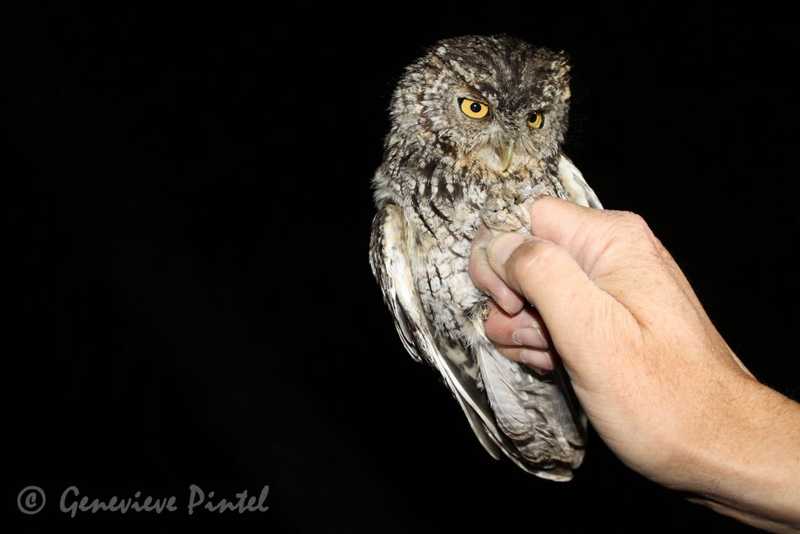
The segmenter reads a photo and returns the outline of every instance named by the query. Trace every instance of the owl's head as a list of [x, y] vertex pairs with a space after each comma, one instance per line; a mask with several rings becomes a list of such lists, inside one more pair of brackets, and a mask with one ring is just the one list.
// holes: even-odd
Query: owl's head
[[569, 64], [564, 53], [533, 47], [522, 41], [508, 36], [466, 36], [442, 40], [432, 46], [426, 54], [407, 68], [393, 96], [391, 110], [393, 133], [428, 151], [432, 149], [462, 165], [478, 164], [495, 173], [513, 173], [516, 168], [533, 168], [558, 154], [567, 126], [569, 91]]

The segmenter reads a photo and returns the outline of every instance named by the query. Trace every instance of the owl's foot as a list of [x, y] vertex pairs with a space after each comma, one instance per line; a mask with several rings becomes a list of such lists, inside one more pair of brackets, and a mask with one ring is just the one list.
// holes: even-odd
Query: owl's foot
[[490, 310], [489, 307], [488, 300], [481, 305], [480, 314], [480, 316], [481, 320], [485, 322], [489, 317]]
[[474, 304], [466, 313], [467, 317], [471, 319], [480, 319], [482, 323], [488, 319], [490, 311], [488, 298], [485, 298], [480, 301]]

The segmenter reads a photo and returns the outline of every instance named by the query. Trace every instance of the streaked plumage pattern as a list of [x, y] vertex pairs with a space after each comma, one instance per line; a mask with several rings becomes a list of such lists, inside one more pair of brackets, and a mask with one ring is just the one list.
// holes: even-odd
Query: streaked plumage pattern
[[[373, 223], [369, 260], [406, 349], [416, 359], [434, 366], [460, 405], [479, 440], [493, 457], [500, 458], [502, 452], [527, 472], [552, 480], [569, 480], [584, 456], [586, 421], [561, 370], [543, 377], [500, 355], [483, 333], [483, 318], [487, 297], [474, 287], [467, 273], [471, 242], [481, 223], [492, 231], [528, 231], [527, 211], [520, 206], [524, 201], [547, 194], [600, 208], [599, 202], [574, 165], [560, 151], [566, 130], [569, 94], [568, 65], [565, 55], [532, 46], [513, 38], [470, 36], [443, 40], [407, 68], [394, 93], [390, 109], [392, 125], [386, 140], [384, 159], [373, 180], [378, 211]], [[485, 104], [490, 110], [485, 118], [473, 119], [459, 106], [465, 99]], [[531, 128], [531, 112], [544, 113], [543, 127]]]

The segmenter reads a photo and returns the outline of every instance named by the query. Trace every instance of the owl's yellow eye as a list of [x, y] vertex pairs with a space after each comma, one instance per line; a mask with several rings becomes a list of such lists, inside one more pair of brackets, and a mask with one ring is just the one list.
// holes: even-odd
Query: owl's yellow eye
[[488, 115], [489, 109], [488, 105], [477, 101], [466, 98], [459, 98], [460, 110], [467, 116], [474, 119], [483, 119]]
[[537, 111], [530, 113], [527, 118], [527, 123], [530, 128], [535, 129], [539, 129], [543, 126], [544, 122], [544, 113]]

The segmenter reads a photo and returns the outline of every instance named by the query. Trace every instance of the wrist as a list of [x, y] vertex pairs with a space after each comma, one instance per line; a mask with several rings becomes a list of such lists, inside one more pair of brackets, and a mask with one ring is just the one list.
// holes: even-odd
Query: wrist
[[696, 434], [698, 439], [688, 442], [686, 455], [691, 458], [685, 483], [679, 488], [697, 495], [694, 501], [701, 502], [717, 511], [762, 528], [777, 531], [800, 531], [800, 405], [749, 377], [742, 377], [734, 387], [725, 389], [736, 394], [729, 395], [726, 402], [716, 402], [706, 412], [706, 422], [704, 430]]

